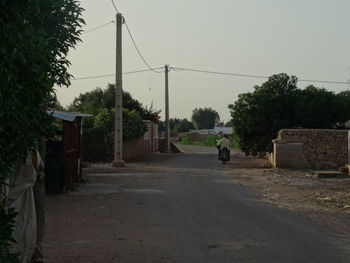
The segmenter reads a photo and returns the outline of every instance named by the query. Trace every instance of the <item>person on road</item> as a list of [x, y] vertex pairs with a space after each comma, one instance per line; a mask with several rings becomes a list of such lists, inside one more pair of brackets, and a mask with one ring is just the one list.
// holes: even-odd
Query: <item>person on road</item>
[[228, 153], [229, 159], [230, 161], [230, 153], [229, 146], [231, 142], [229, 141], [231, 140], [229, 140], [227, 135], [224, 135], [223, 138], [220, 139], [217, 144], [217, 147], [219, 151], [218, 156], [219, 161], [221, 158], [221, 154], [223, 149], [226, 148], [227, 148], [229, 155]]

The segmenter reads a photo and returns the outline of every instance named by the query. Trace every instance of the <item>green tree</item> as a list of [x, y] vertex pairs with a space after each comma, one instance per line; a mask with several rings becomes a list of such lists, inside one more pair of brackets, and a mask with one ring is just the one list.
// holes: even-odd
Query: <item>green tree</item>
[[298, 90], [297, 98], [298, 97], [295, 107], [297, 120], [297, 126], [305, 128], [328, 128], [330, 129], [350, 119], [349, 105], [348, 103], [350, 102], [346, 97], [341, 95], [345, 93], [337, 95], [336, 96], [334, 92], [328, 91], [322, 88], [318, 88], [313, 86], [309, 86], [302, 90]]
[[192, 117], [191, 119], [196, 129], [213, 129], [215, 125], [215, 123], [219, 121], [220, 120], [219, 115], [216, 111], [211, 108], [195, 108], [192, 113]]
[[[25, 158], [27, 152], [33, 148], [47, 132], [47, 127], [50, 127], [50, 120], [42, 107], [49, 102], [54, 84], [61, 86], [69, 86], [71, 75], [66, 71], [69, 64], [67, 57], [68, 51], [78, 43], [81, 32], [80, 28], [84, 22], [81, 18], [82, 9], [77, 1], [71, 0], [34, 0], [30, 1], [4, 0], [0, 2], [0, 144], [0, 186], [4, 185], [6, 179], [10, 174], [12, 165], [18, 160]], [[0, 197], [0, 223], [0, 262], [10, 262], [14, 260], [14, 256], [9, 253], [9, 247], [12, 241], [8, 238], [13, 226], [13, 213], [4, 209], [5, 198], [2, 191]]]
[[193, 129], [194, 129], [194, 127], [193, 123], [189, 121], [185, 118], [185, 119], [180, 120], [180, 122], [175, 125], [173, 129], [173, 132], [176, 134], [182, 132], [188, 132]]
[[[115, 85], [109, 84], [106, 89], [96, 88], [92, 91], [81, 94], [76, 98], [74, 99], [73, 104], [69, 106], [69, 110], [76, 111], [93, 114], [98, 114], [101, 110], [105, 108], [110, 110], [115, 107]], [[130, 110], [130, 111], [135, 110], [140, 113], [141, 116], [143, 116], [145, 110], [140, 102], [133, 98], [129, 92], [123, 91], [123, 108]]]
[[[139, 113], [135, 110], [123, 109], [123, 139], [127, 140], [130, 139], [134, 139], [144, 135], [147, 129], [145, 123]], [[112, 133], [114, 132], [115, 118], [115, 109], [109, 110], [104, 108], [96, 115], [94, 123], [94, 127], [100, 130], [106, 138]]]
[[285, 128], [333, 128], [339, 123], [344, 122], [348, 117], [349, 112], [345, 99], [326, 90], [310, 86], [302, 90], [297, 88], [297, 78], [283, 73], [271, 76], [268, 80], [260, 86], [256, 86], [253, 92], [239, 95], [237, 101], [229, 106], [231, 113], [234, 132], [233, 136], [242, 151], [250, 155], [264, 154], [272, 151], [272, 140], [276, 137], [279, 130]]

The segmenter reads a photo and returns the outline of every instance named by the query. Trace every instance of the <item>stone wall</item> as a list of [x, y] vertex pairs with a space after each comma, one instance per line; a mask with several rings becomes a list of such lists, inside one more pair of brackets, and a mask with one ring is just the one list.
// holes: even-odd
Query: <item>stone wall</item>
[[286, 168], [303, 169], [307, 168], [316, 169], [322, 169], [337, 168], [348, 163], [348, 131], [346, 130], [309, 129], [284, 129], [279, 131], [277, 139], [273, 140], [274, 146], [274, 151], [270, 158], [270, 160], [274, 167], [279, 168]]

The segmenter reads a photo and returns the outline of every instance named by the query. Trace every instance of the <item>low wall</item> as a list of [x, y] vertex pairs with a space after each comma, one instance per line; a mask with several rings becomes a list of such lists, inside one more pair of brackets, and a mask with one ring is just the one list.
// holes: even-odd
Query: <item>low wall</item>
[[149, 146], [149, 142], [145, 140], [144, 139], [143, 137], [139, 137], [139, 138], [131, 140], [124, 141], [123, 148], [123, 160], [125, 161], [129, 161], [137, 159], [142, 157], [146, 155], [151, 152], [151, 150]]
[[[98, 129], [93, 128], [85, 131], [83, 135], [83, 147], [82, 145], [83, 161], [86, 162], [111, 162], [114, 158], [114, 133], [109, 134], [107, 137], [103, 137], [103, 132]], [[138, 159], [153, 152], [159, 152], [158, 125], [153, 123], [147, 122], [147, 132], [142, 136], [136, 139], [128, 140], [123, 140], [123, 161], [129, 161]]]
[[274, 151], [270, 159], [273, 166], [277, 168], [286, 168], [303, 169], [307, 168], [316, 169], [322, 169], [337, 168], [348, 163], [348, 131], [346, 130], [309, 129], [284, 129], [279, 131], [277, 139], [273, 140], [274, 146]]
[[[160, 138], [158, 142], [159, 142], [159, 151], [162, 153], [166, 152], [167, 148], [166, 146], [166, 142], [165, 138]], [[173, 142], [170, 142], [170, 151], [173, 153], [181, 153], [181, 152]]]

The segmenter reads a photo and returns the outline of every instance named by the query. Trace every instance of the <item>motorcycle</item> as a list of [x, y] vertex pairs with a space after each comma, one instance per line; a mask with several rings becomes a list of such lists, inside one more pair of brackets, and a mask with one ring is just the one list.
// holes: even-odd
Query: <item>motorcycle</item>
[[221, 151], [220, 157], [219, 159], [223, 162], [221, 163], [225, 164], [225, 162], [230, 160], [230, 153], [228, 149], [227, 148], [223, 148]]

